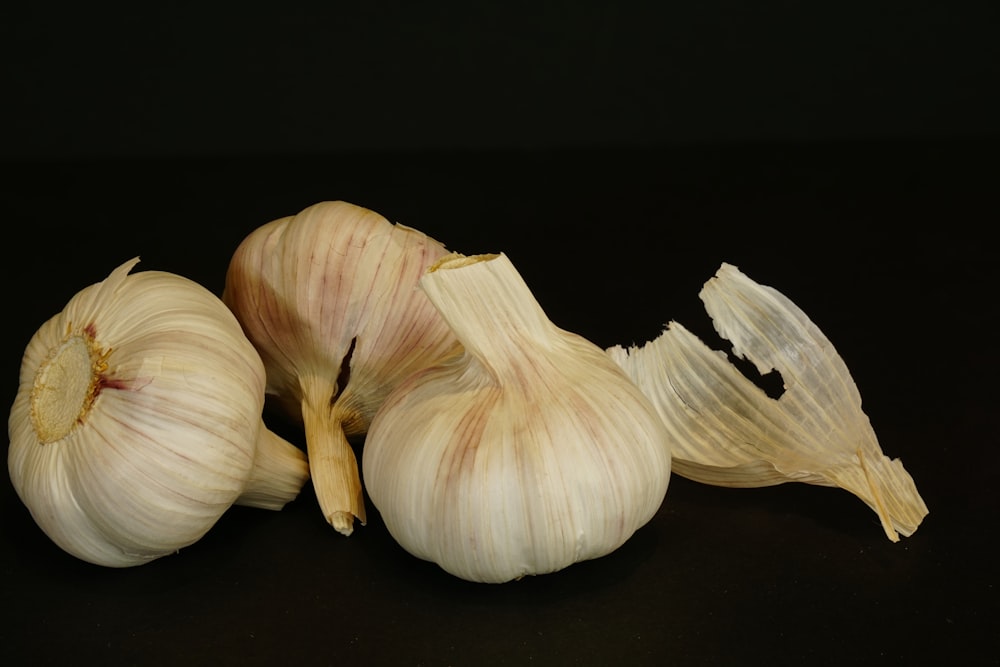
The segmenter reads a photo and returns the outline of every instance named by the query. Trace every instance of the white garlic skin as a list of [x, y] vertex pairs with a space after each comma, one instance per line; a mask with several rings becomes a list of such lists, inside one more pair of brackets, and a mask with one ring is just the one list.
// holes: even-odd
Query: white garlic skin
[[[621, 382], [613, 373], [591, 367], [579, 374], [552, 367], [532, 371], [525, 367], [524, 383], [538, 385], [540, 392], [508, 390], [463, 363], [453, 363], [418, 373], [391, 395], [373, 422], [363, 449], [364, 477], [368, 492], [394, 539], [413, 555], [439, 564], [445, 571], [467, 580], [494, 583], [560, 570], [574, 563], [603, 556], [614, 551], [653, 516], [663, 501], [671, 469], [660, 425], [646, 409], [637, 413], [636, 405], [645, 405], [629, 391], [580, 391], [578, 383], [591, 384], [607, 373], [609, 382]], [[580, 365], [598, 361], [580, 354]]]
[[[257, 440], [264, 428], [261, 417], [265, 376], [262, 362], [226, 306], [208, 290], [181, 276], [154, 270], [127, 275], [138, 259], [119, 266], [106, 280], [81, 290], [34, 334], [23, 353], [19, 388], [8, 419], [8, 470], [16, 492], [42, 530], [63, 550], [87, 562], [110, 567], [130, 567], [176, 552], [200, 539], [242, 494], [254, 469]], [[73, 375], [95, 369], [99, 376], [88, 390], [85, 375]], [[308, 475], [303, 455], [301, 475], [293, 483], [301, 487]], [[95, 368], [86, 369], [85, 349], [92, 350]], [[65, 388], [46, 398], [46, 384]]]
[[[516, 349], [523, 342], [513, 338], [500, 346], [513, 345], [505, 352], [467, 353], [412, 375], [390, 395], [371, 424], [363, 450], [363, 473], [368, 492], [394, 539], [413, 556], [434, 562], [455, 576], [474, 582], [501, 583], [527, 576], [554, 572], [580, 561], [601, 557], [614, 551], [654, 516], [664, 500], [670, 474], [669, 436], [652, 405], [603, 351], [582, 337], [551, 326], [537, 347]], [[462, 340], [481, 352], [493, 342]]]
[[671, 322], [658, 337], [641, 346], [614, 346], [606, 351], [650, 398], [674, 436], [674, 472], [701, 483], [740, 488], [763, 487], [792, 481], [847, 489], [875, 511], [889, 540], [894, 542], [915, 532], [929, 511], [913, 480], [899, 459], [889, 459], [882, 451], [876, 433], [862, 407], [861, 394], [847, 366], [829, 339], [794, 302], [773, 287], [756, 283], [731, 264], [723, 263], [699, 294], [718, 334], [732, 343], [732, 354], [753, 363], [762, 376], [776, 369], [784, 381], [784, 392], [775, 400], [751, 381], [720, 351], [713, 349], [677, 322]]

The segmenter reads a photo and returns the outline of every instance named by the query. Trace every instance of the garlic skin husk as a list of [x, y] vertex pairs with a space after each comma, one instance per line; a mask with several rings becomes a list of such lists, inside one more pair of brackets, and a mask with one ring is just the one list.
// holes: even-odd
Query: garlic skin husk
[[699, 293], [718, 333], [733, 344], [733, 354], [751, 361], [762, 375], [777, 369], [784, 383], [784, 392], [775, 400], [740, 372], [721, 351], [714, 350], [677, 322], [671, 322], [659, 337], [642, 346], [609, 348], [608, 352], [651, 399], [674, 437], [674, 472], [701, 483], [732, 487], [759, 487], [794, 481], [845, 489], [864, 501], [878, 516], [887, 537], [894, 542], [915, 532], [929, 510], [901, 461], [884, 455], [868, 416], [863, 412], [860, 393], [847, 367], [829, 340], [798, 306], [774, 288], [754, 282], [733, 265], [724, 263]]
[[324, 517], [340, 534], [351, 535], [355, 519], [366, 523], [362, 481], [350, 438], [363, 436], [386, 395], [409, 374], [457, 352], [458, 342], [416, 283], [429, 265], [449, 253], [441, 243], [410, 227], [391, 223], [374, 211], [343, 201], [319, 202], [294, 215], [269, 222], [250, 233], [234, 252], [227, 274], [223, 300], [237, 316], [248, 338], [259, 351], [267, 371], [267, 391], [302, 421], [314, 489]]
[[610, 554], [652, 518], [664, 500], [670, 476], [670, 437], [654, 407], [605, 352], [589, 341], [551, 323], [506, 254], [472, 256], [452, 255], [431, 268], [419, 283], [463, 344], [463, 354], [414, 374], [392, 392], [373, 421], [363, 448], [363, 473], [369, 495], [394, 539], [413, 556], [435, 563], [457, 577], [474, 582], [497, 583], [558, 571], [572, 564]]
[[295, 498], [309, 477], [304, 452], [268, 430], [262, 422], [265, 376], [262, 361], [221, 299], [197, 283], [170, 272], [148, 271], [130, 274], [138, 258], [121, 264], [107, 278], [76, 293], [62, 311], [45, 322], [30, 339], [23, 356], [18, 390], [8, 419], [8, 470], [15, 490], [41, 529], [63, 550], [89, 563], [111, 567], [137, 567], [197, 542], [233, 503], [276, 510]]

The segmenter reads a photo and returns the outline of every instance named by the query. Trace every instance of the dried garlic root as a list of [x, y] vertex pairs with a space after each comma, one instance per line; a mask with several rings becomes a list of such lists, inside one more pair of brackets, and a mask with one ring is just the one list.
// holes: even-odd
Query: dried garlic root
[[762, 375], [776, 369], [783, 379], [785, 392], [775, 400], [742, 374], [721, 352], [710, 348], [681, 325], [673, 321], [659, 337], [643, 346], [609, 348], [608, 352], [651, 399], [674, 437], [673, 470], [683, 477], [707, 484], [734, 487], [759, 487], [794, 481], [846, 489], [876, 511], [887, 537], [895, 542], [914, 533], [929, 511], [901, 462], [884, 456], [869, 420], [862, 410], [860, 393], [846, 366], [828, 339], [793, 302], [772, 288], [755, 283], [733, 266], [725, 263], [699, 294], [719, 334], [733, 344], [733, 354], [752, 362]]

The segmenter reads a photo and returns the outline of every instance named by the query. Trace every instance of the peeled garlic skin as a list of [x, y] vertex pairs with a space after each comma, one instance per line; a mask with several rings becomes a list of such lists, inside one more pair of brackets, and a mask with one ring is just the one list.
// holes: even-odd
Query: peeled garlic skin
[[[259, 357], [221, 301], [207, 290], [182, 276], [155, 271], [127, 275], [137, 259], [121, 265], [106, 280], [79, 291], [61, 312], [44, 323], [30, 340], [23, 355], [18, 391], [10, 412], [8, 466], [13, 487], [41, 529], [63, 550], [83, 560], [108, 567], [132, 567], [175, 552], [199, 540], [240, 496], [255, 465], [255, 444], [262, 428], [264, 369]], [[43, 380], [78, 369], [55, 367], [50, 363], [65, 341], [83, 341], [103, 351], [105, 367], [93, 389], [93, 401], [64, 434], [62, 428], [49, 432], [36, 421], [43, 410], [31, 398], [42, 367], [48, 374]]]
[[761, 375], [777, 369], [784, 382], [784, 393], [775, 400], [743, 375], [721, 351], [714, 350], [677, 322], [671, 322], [659, 337], [642, 346], [608, 348], [608, 353], [649, 396], [674, 436], [674, 472], [706, 484], [736, 487], [766, 486], [792, 481], [843, 488], [856, 495], [877, 513], [887, 537], [894, 542], [915, 532], [929, 511], [900, 459], [889, 459], [882, 451], [872, 424], [863, 410], [859, 388], [831, 342], [798, 306], [776, 289], [756, 283], [732, 265], [724, 262], [714, 277], [706, 283], [700, 295], [718, 333], [733, 344], [733, 354], [754, 363]]
[[669, 439], [654, 408], [605, 353], [585, 339], [545, 323], [544, 339], [532, 346], [500, 352], [482, 340], [471, 341], [465, 354], [414, 374], [392, 392], [373, 421], [363, 449], [363, 475], [370, 496], [395, 540], [412, 555], [435, 563], [457, 577], [475, 582], [498, 583], [557, 571], [572, 564], [610, 554], [652, 518], [664, 500], [670, 473]]

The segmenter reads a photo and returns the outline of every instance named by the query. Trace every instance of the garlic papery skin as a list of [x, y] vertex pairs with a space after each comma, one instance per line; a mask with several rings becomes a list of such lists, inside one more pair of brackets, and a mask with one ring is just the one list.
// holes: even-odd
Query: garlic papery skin
[[76, 293], [62, 311], [45, 322], [31, 338], [22, 357], [19, 386], [8, 420], [8, 470], [15, 490], [41, 529], [63, 550], [90, 563], [111, 567], [133, 567], [178, 551], [200, 539], [233, 503], [276, 510], [296, 497], [309, 476], [304, 452], [268, 430], [262, 422], [265, 379], [263, 364], [234, 317], [218, 297], [191, 280], [168, 272], [148, 271], [130, 274], [138, 258], [120, 265], [107, 278]]
[[363, 448], [363, 472], [368, 493], [394, 539], [412, 555], [435, 563], [457, 577], [475, 582], [498, 583], [557, 571], [577, 562], [600, 557], [617, 549], [658, 511], [667, 490], [671, 464], [668, 432], [650, 402], [607, 355], [591, 342], [552, 324], [506, 255], [450, 256], [432, 267], [419, 283], [463, 344], [463, 354], [412, 375], [391, 393], [373, 420]]
[[675, 321], [658, 337], [643, 346], [607, 350], [652, 400], [674, 437], [674, 472], [702, 483], [734, 487], [757, 487], [795, 481], [842, 488], [857, 496], [876, 512], [887, 537], [894, 542], [915, 532], [928, 510], [912, 478], [899, 459], [891, 460], [883, 454], [870, 420], [862, 409], [860, 394], [850, 372], [830, 341], [797, 305], [773, 288], [758, 284], [730, 264], [724, 264], [700, 293], [717, 332], [732, 343], [734, 354], [753, 363], [762, 375], [777, 369], [784, 383], [784, 393], [774, 400], [739, 371], [721, 351], [715, 351]]
[[365, 510], [360, 470], [349, 438], [363, 435], [386, 395], [409, 374], [457, 352], [457, 340], [416, 284], [426, 268], [449, 252], [437, 241], [416, 230], [390, 221], [370, 210], [339, 200], [312, 205], [298, 214], [267, 223], [250, 233], [236, 249], [228, 269], [223, 299], [238, 318], [251, 342], [259, 350], [267, 371], [267, 390], [302, 420], [313, 485], [324, 517], [340, 534], [351, 535], [355, 518], [365, 523]]

